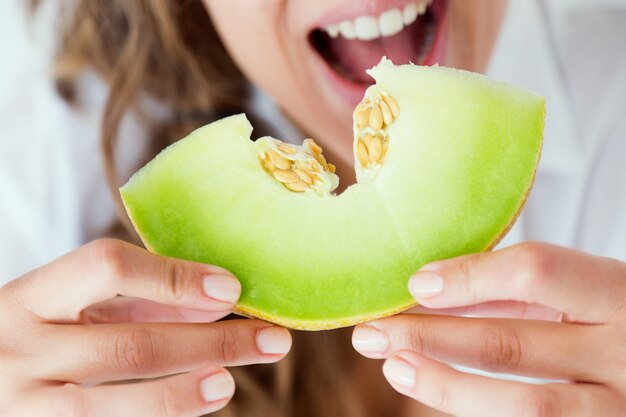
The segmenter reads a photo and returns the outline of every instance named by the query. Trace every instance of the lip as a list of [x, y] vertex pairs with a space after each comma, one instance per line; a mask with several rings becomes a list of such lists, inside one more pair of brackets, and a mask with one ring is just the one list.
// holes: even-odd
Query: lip
[[[341, 97], [349, 106], [354, 107], [361, 101], [367, 88], [374, 83], [374, 79], [370, 84], [354, 83], [339, 75], [309, 42], [309, 48], [315, 56], [314, 61], [333, 92]], [[400, 7], [415, 2], [410, 0], [385, 0], [387, 1], [351, 4], [327, 13], [321, 17], [315, 25], [310, 28], [310, 32], [326, 25], [331, 24], [365, 15], [378, 15], [386, 10], [396, 7]], [[437, 26], [432, 46], [426, 57], [418, 65], [430, 66], [441, 63], [445, 56], [445, 51], [447, 31], [447, 4], [443, 4], [444, 9], [441, 18]], [[433, 0], [444, 2], [446, 0]]]

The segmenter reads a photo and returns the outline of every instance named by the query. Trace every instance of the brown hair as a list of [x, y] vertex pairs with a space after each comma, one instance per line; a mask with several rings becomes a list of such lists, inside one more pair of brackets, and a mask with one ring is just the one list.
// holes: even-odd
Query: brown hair
[[[250, 86], [224, 48], [201, 0], [90, 0], [78, 2], [64, 13], [62, 39], [54, 70], [59, 93], [72, 103], [75, 78], [86, 68], [94, 69], [107, 81], [110, 91], [101, 128], [103, 156], [109, 184], [117, 201], [120, 181], [115, 170], [114, 151], [122, 116], [132, 109], [139, 111], [138, 96], [146, 93], [166, 105], [171, 114], [166, 121], [155, 121], [144, 115], [144, 120], [152, 136], [153, 150], [145, 159], [149, 159], [173, 139], [183, 137], [193, 129], [218, 118], [244, 111]], [[244, 417], [261, 416], [265, 417], [310, 416], [338, 417], [396, 414], [388, 403], [390, 388], [381, 380], [378, 366], [372, 376], [372, 363], [358, 357], [350, 346], [350, 332], [346, 329], [319, 333], [294, 332], [294, 346], [287, 358], [275, 365], [258, 365], [232, 370], [237, 383], [237, 392], [231, 404], [218, 415]], [[362, 393], [357, 397], [358, 384], [368, 385], [372, 392]], [[385, 411], [364, 407], [365, 402], [382, 406]], [[127, 221], [124, 211], [120, 208], [120, 219]]]

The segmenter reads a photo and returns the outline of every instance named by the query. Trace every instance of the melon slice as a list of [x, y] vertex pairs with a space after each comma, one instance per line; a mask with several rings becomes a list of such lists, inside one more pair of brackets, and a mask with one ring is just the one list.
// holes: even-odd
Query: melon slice
[[293, 328], [315, 330], [346, 326], [397, 313], [415, 304], [406, 287], [409, 276], [427, 262], [492, 249], [516, 219], [530, 191], [541, 149], [545, 110], [543, 97], [478, 74], [440, 67], [396, 66], [384, 59], [368, 72], [376, 81], [354, 112], [355, 164], [359, 182], [338, 195], [332, 193], [338, 182], [333, 166], [324, 161], [319, 145], [309, 139], [301, 146], [293, 146], [268, 137], [250, 141], [252, 128], [244, 115], [231, 116], [199, 129], [166, 149], [132, 177], [120, 192], [133, 224], [149, 250], [159, 254], [222, 266], [233, 272], [242, 283], [242, 294], [235, 311]]

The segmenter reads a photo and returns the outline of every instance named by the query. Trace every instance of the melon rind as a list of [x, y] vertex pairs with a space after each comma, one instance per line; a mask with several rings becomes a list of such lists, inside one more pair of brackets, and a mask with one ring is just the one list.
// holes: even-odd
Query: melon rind
[[346, 326], [393, 314], [416, 304], [406, 288], [409, 276], [427, 262], [487, 250], [504, 235], [519, 213], [530, 190], [541, 150], [545, 109], [543, 97], [517, 87], [476, 74], [441, 67], [395, 66], [385, 60], [370, 71], [378, 88], [393, 96], [400, 106], [400, 115], [388, 129], [391, 143], [383, 166], [374, 181], [354, 185], [338, 196], [290, 192], [261, 168], [254, 142], [250, 141], [252, 128], [244, 115], [231, 116], [199, 129], [168, 148], [131, 178], [120, 191], [129, 216], [148, 249], [159, 254], [222, 266], [233, 272], [242, 283], [242, 294], [235, 311], [296, 329], [317, 330]]

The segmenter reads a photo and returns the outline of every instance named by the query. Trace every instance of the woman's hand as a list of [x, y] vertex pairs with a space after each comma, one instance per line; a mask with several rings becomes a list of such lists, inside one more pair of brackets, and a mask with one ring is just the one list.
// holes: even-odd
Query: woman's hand
[[[157, 256], [129, 244], [112, 240], [100, 240], [89, 244], [0, 288], [0, 415], [8, 417], [28, 416], [101, 417], [171, 417], [196, 416], [215, 411], [225, 406], [235, 391], [232, 376], [222, 366], [276, 362], [289, 351], [291, 340], [288, 330], [257, 320], [236, 320], [207, 324], [227, 315], [239, 297], [240, 285], [230, 273], [218, 267]], [[96, 383], [168, 376], [144, 382], [101, 385]]]
[[[358, 351], [369, 358], [386, 358], [383, 373], [397, 391], [436, 409], [462, 417], [500, 417], [504, 416], [545, 417], [626, 417], [626, 264], [612, 259], [596, 257], [572, 250], [539, 243], [526, 243], [511, 248], [433, 263], [422, 268], [409, 282], [409, 290], [423, 306], [448, 312], [482, 315], [491, 318], [471, 318], [440, 315], [404, 314], [357, 326], [353, 334], [353, 344]], [[439, 361], [464, 365], [492, 372], [547, 378], [562, 381], [540, 385], [498, 380], [455, 370]]]

